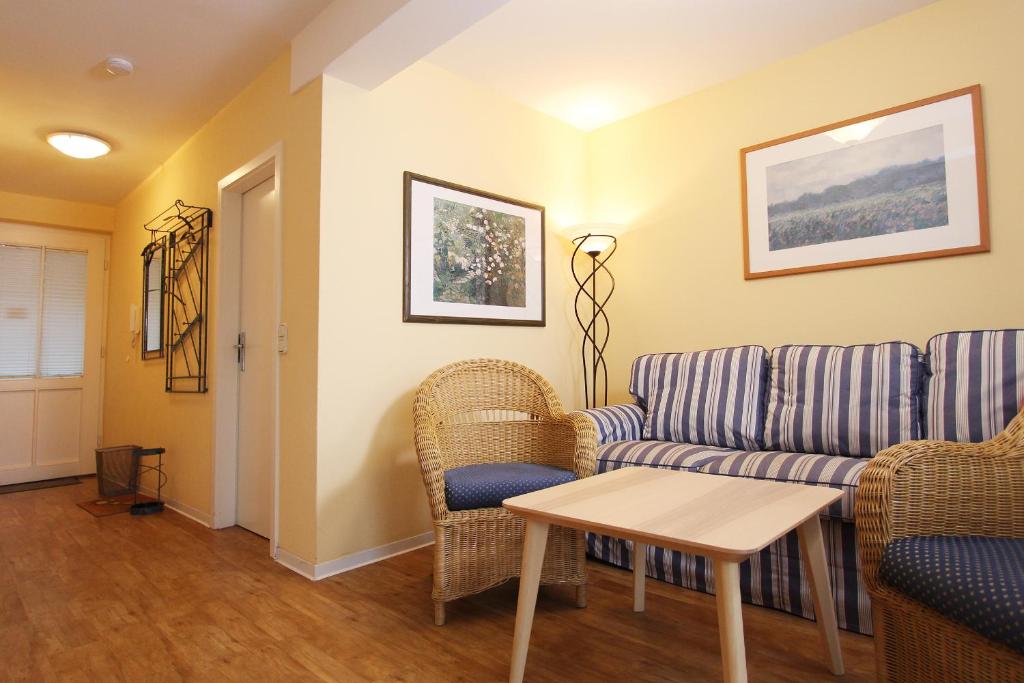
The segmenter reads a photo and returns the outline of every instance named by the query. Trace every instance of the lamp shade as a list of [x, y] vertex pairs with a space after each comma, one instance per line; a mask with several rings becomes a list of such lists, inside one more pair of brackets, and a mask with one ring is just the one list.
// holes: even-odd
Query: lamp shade
[[614, 223], [585, 223], [572, 226], [563, 231], [564, 236], [574, 242], [580, 238], [585, 238], [580, 249], [588, 254], [595, 255], [607, 250], [617, 238], [627, 230], [625, 225]]

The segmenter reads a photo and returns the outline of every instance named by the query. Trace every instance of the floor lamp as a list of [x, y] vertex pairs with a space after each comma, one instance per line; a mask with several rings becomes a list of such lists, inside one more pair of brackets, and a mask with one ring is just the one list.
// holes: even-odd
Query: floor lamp
[[608, 391], [608, 373], [604, 355], [610, 335], [610, 322], [605, 307], [614, 292], [615, 280], [607, 264], [617, 248], [617, 239], [612, 233], [615, 226], [608, 224], [592, 224], [578, 227], [574, 232], [576, 236], [571, 238], [575, 246], [571, 260], [572, 273], [578, 287], [574, 302], [576, 318], [583, 332], [581, 350], [586, 408], [594, 408], [607, 405]]

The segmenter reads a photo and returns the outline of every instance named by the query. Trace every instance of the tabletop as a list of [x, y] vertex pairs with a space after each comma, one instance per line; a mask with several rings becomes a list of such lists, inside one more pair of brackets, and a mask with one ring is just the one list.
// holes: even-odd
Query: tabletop
[[810, 518], [841, 497], [842, 492], [833, 488], [643, 467], [628, 467], [507, 499], [503, 504], [509, 510], [524, 517], [674, 549], [723, 558], [742, 558], [757, 552]]

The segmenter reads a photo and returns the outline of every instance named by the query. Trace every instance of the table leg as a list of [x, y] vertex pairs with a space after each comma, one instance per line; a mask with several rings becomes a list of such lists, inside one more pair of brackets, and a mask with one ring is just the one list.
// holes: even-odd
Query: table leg
[[634, 601], [633, 612], [643, 612], [645, 609], [645, 585], [647, 553], [647, 545], [634, 541], [633, 544], [633, 593]]
[[735, 561], [719, 560], [715, 559], [713, 566], [721, 652], [722, 656], [724, 680], [728, 683], [746, 683], [747, 677], [742, 617], [739, 564]]
[[521, 568], [511, 664], [509, 679], [510, 683], [521, 683], [523, 679], [529, 642], [545, 551], [549, 527], [548, 523], [527, 519], [526, 525]]
[[829, 668], [834, 675], [842, 675], [844, 671], [835, 610], [820, 521], [817, 515], [798, 526], [798, 535], [805, 565], [809, 571], [808, 579], [811, 589], [816, 620], [826, 647]]

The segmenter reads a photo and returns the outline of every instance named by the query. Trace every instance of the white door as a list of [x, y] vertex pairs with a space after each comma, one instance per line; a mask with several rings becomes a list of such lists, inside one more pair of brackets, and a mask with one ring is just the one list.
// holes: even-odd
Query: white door
[[237, 524], [264, 537], [270, 537], [272, 531], [274, 460], [277, 438], [276, 427], [278, 295], [275, 234], [277, 202], [273, 177], [248, 190], [242, 197], [242, 212], [240, 302], [239, 400], [238, 422]]
[[102, 382], [102, 344], [105, 323], [106, 265], [110, 237], [97, 234], [0, 222], [0, 485], [95, 472], [95, 450], [99, 445], [99, 422]]

